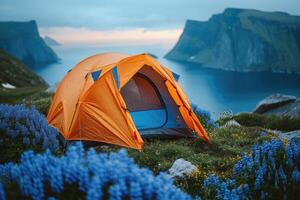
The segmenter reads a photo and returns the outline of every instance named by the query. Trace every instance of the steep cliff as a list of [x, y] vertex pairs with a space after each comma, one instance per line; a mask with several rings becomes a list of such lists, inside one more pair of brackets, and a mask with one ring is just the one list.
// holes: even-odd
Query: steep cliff
[[25, 65], [19, 60], [10, 55], [4, 51], [0, 49], [0, 88], [5, 88], [5, 86], [10, 86], [14, 88], [34, 87], [35, 86], [47, 86], [46, 82], [32, 71]]
[[44, 63], [48, 63], [57, 62], [58, 58], [54, 51], [49, 47], [46, 44], [39, 34], [36, 22], [34, 21], [27, 22], [0, 22], [0, 48], [3, 49], [10, 54], [21, 60], [25, 63], [30, 66], [34, 66], [38, 64]]
[[198, 63], [205, 67], [236, 71], [267, 71], [289, 73], [300, 73], [300, 17], [280, 12], [265, 12], [254, 10], [228, 8], [221, 14], [214, 15], [206, 22], [187, 20], [184, 30], [179, 40], [175, 46], [165, 57], [169, 59]]

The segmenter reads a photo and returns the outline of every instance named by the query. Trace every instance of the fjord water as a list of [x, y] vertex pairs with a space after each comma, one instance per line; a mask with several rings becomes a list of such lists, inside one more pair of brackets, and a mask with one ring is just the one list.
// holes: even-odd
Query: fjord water
[[130, 54], [134, 54], [144, 52], [152, 53], [158, 56], [158, 60], [173, 71], [180, 75], [179, 82], [189, 97], [190, 101], [198, 105], [198, 106], [211, 112], [214, 118], [218, 118], [224, 111], [236, 113], [252, 111], [258, 102], [269, 95], [276, 93], [288, 94], [300, 97], [300, 75], [280, 74], [265, 72], [255, 72], [243, 73], [203, 68], [197, 64], [185, 63], [181, 63], [164, 59], [163, 55], [170, 49], [163, 46], [130, 46], [116, 47], [112, 46], [108, 47], [85, 47], [63, 46], [53, 48], [61, 59], [59, 63], [52, 64], [42, 67], [37, 67], [33, 69], [51, 85], [58, 83], [70, 69], [83, 59], [94, 54], [106, 52], [120, 52]]

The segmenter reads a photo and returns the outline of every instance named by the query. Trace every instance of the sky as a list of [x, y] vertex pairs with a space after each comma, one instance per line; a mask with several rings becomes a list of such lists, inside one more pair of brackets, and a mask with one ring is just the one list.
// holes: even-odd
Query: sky
[[167, 0], [151, 0], [149, 1], [141, 0], [41, 0], [0, 0], [0, 21], [21, 21], [36, 20], [38, 24], [41, 35], [47, 35], [55, 39], [64, 44], [119, 44], [168, 43], [174, 43], [180, 35], [187, 19], [206, 21], [214, 14], [221, 13], [224, 9], [229, 7], [240, 8], [249, 8], [267, 11], [283, 11], [291, 14], [300, 15], [300, 0]]

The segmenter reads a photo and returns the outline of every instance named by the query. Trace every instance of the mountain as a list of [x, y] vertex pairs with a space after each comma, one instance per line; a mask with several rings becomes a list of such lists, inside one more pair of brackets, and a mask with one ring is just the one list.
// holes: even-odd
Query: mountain
[[48, 36], [45, 36], [43, 39], [48, 46], [61, 46], [61, 44], [52, 38]]
[[4, 51], [0, 49], [0, 88], [22, 88], [26, 87], [43, 86], [47, 86], [47, 84], [42, 78], [37, 75], [32, 71], [18, 59], [10, 55]]
[[26, 64], [30, 66], [36, 66], [37, 64], [41, 64], [50, 63], [58, 61], [58, 58], [54, 51], [49, 47], [46, 44], [39, 34], [36, 22], [34, 21], [27, 22], [0, 22], [0, 48], [3, 49], [10, 54], [21, 60]]
[[221, 14], [214, 15], [206, 22], [187, 20], [184, 30], [177, 43], [173, 49], [165, 56], [168, 59], [198, 63], [205, 67], [227, 70], [248, 72], [246, 71], [267, 71], [287, 73], [300, 73], [300, 17], [281, 12], [264, 12], [256, 10], [228, 8]]

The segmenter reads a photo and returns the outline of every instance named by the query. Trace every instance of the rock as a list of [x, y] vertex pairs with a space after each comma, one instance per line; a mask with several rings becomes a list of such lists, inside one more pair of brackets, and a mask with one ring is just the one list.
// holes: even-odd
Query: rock
[[290, 141], [291, 139], [295, 139], [299, 141], [300, 139], [300, 130], [297, 130], [293, 131], [284, 133], [280, 133], [279, 136], [280, 139], [284, 139]]
[[247, 72], [252, 71], [269, 71], [283, 73], [300, 73], [300, 43], [294, 41], [299, 41], [300, 27], [300, 17], [281, 12], [266, 12], [250, 9], [241, 9], [227, 8], [223, 13], [214, 15], [207, 21], [203, 22], [204, 21], [187, 20], [182, 34], [174, 47], [165, 57], [169, 59], [200, 64], [204, 67], [235, 71]]
[[272, 115], [283, 116], [287, 116], [293, 118], [300, 118], [300, 101], [298, 98], [296, 101], [286, 104], [282, 106], [268, 111], [263, 114], [268, 115]]
[[48, 46], [46, 44], [39, 34], [37, 25], [35, 21], [29, 21], [27, 22], [0, 22], [0, 48], [4, 50], [15, 57], [19, 59], [24, 63], [29, 66], [37, 66], [37, 64], [41, 64], [57, 62], [58, 58], [54, 51]]
[[197, 167], [190, 162], [185, 160], [182, 158], [180, 158], [175, 161], [172, 166], [168, 171], [169, 175], [173, 178], [183, 178], [184, 176], [188, 176], [192, 174], [197, 171]]
[[260, 102], [259, 102], [254, 111], [254, 113], [257, 113], [267, 115], [287, 116], [293, 118], [300, 118], [300, 100], [293, 96], [279, 94], [275, 94], [268, 97]]
[[221, 127], [241, 127], [241, 125], [235, 120], [231, 120], [227, 122], [226, 123], [226, 124]]
[[296, 101], [296, 97], [287, 95], [278, 94], [274, 94], [266, 98], [259, 102], [254, 111], [254, 113], [258, 113], [260, 114], [265, 113], [265, 112], [282, 106], [291, 102], [292, 102]]
[[15, 86], [8, 83], [3, 83], [1, 84], [3, 88], [10, 89], [15, 89], [16, 87]]

